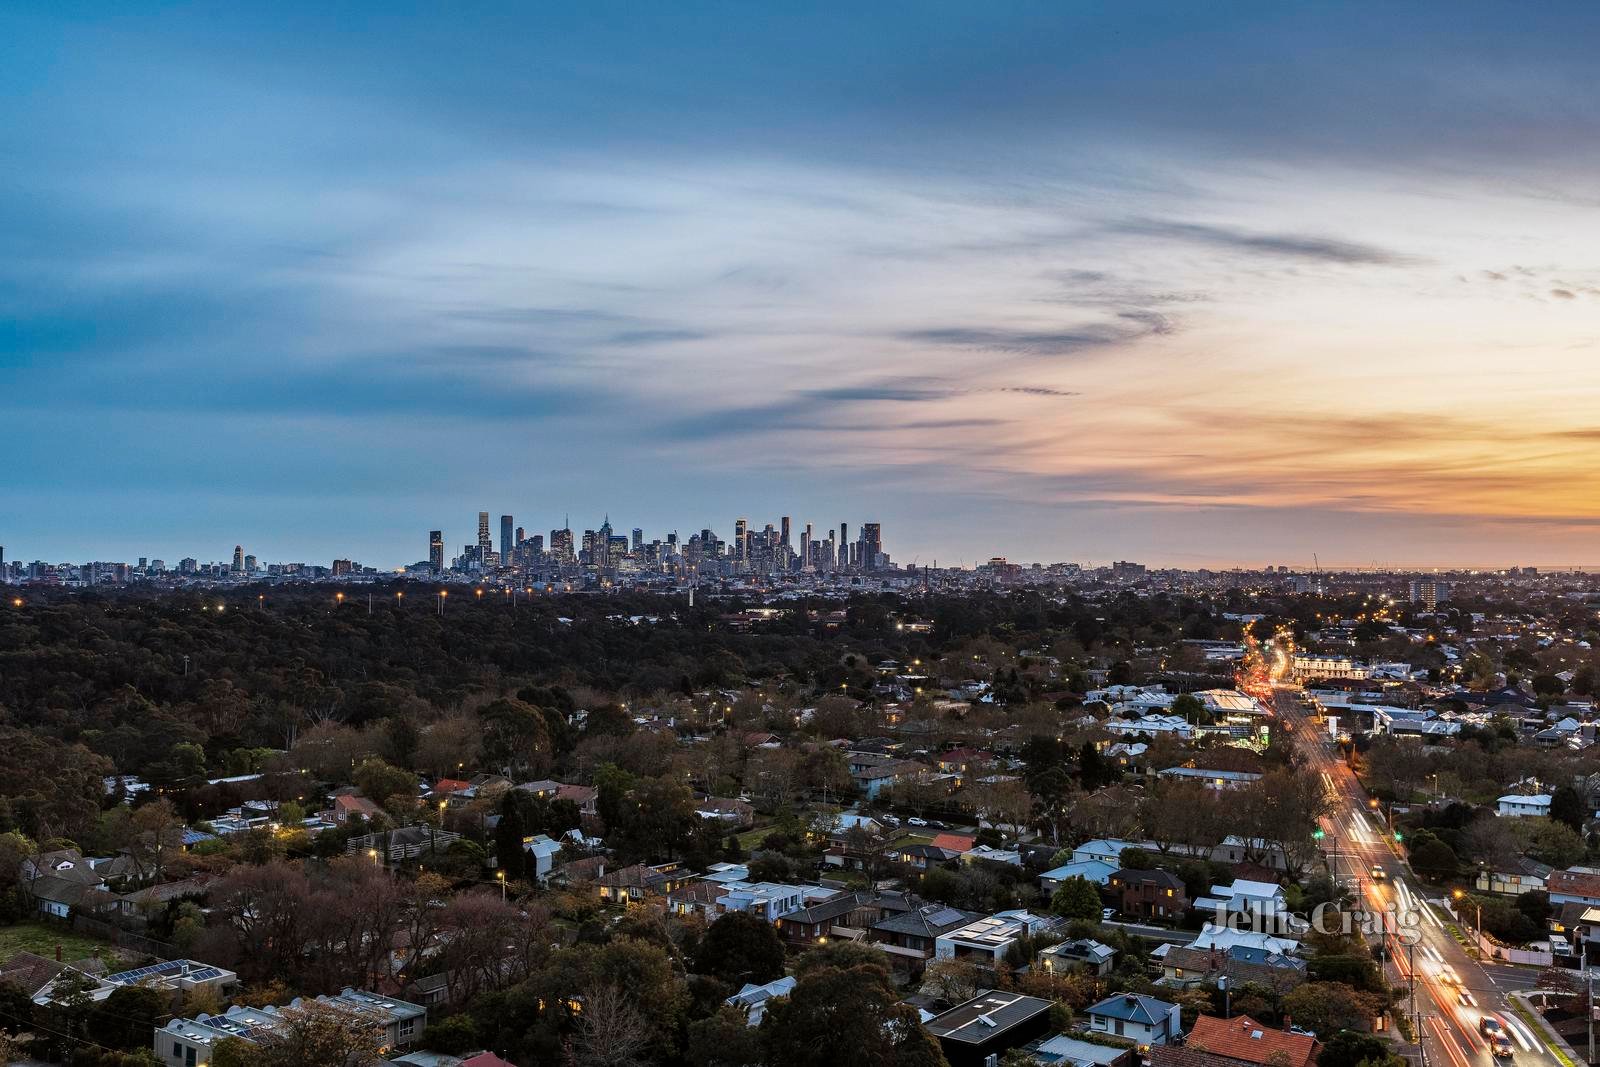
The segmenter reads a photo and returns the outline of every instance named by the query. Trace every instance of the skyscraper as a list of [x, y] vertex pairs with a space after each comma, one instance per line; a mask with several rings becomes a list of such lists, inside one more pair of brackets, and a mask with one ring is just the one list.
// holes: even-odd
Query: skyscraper
[[241, 545], [236, 545], [234, 550], [231, 571], [236, 574], [242, 574], [245, 568], [244, 561], [244, 553]]
[[788, 548], [791, 543], [791, 520], [789, 516], [782, 516], [780, 522], [780, 543], [784, 548]]
[[741, 517], [735, 522], [735, 553], [737, 559], [744, 560], [748, 558], [748, 523], [746, 519]]
[[860, 559], [862, 570], [877, 570], [882, 564], [882, 550], [881, 527], [879, 523], [863, 523], [861, 529], [861, 542]]
[[512, 558], [512, 554], [515, 544], [513, 537], [514, 520], [512, 515], [501, 515], [500, 520], [500, 556], [502, 565], [508, 565]]
[[485, 511], [480, 511], [478, 517], [478, 539], [477, 543], [481, 559], [487, 556], [492, 549], [492, 541], [490, 532], [489, 513]]
[[444, 553], [445, 549], [442, 531], [434, 530], [429, 533], [429, 551], [428, 558], [431, 568], [435, 574], [441, 574], [444, 568]]

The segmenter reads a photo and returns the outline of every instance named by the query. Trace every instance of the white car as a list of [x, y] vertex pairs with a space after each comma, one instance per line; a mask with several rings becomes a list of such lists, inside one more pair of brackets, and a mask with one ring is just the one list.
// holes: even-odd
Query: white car
[[1102, 921], [1109, 921], [1113, 919], [1117, 913], [1115, 908], [1106, 907], [1102, 909]]
[[928, 826], [927, 820], [917, 817], [911, 817], [907, 819], [908, 825], [919, 827], [924, 827]]

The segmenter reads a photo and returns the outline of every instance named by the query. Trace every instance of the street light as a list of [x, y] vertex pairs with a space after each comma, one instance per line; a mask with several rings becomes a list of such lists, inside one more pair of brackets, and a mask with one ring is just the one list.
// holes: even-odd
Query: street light
[[506, 902], [506, 877], [504, 869], [497, 871], [497, 879], [499, 882], [502, 894], [502, 902]]
[[[1481, 899], [1474, 898], [1476, 914], [1475, 931], [1476, 938], [1481, 954], [1482, 948], [1481, 900]], [[1454, 900], [1461, 901], [1467, 897], [1463, 889], [1455, 889], [1453, 893]]]
[[378, 851], [374, 848], [369, 848], [368, 851], [369, 857], [372, 858], [375, 867], [378, 866]]
[[344, 598], [344, 593], [341, 591], [336, 593], [336, 603], [341, 605]]

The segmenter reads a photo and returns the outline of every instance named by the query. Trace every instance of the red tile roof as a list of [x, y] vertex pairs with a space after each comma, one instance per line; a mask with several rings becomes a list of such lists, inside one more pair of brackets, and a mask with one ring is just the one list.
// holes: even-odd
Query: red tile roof
[[1274, 1067], [1305, 1067], [1313, 1061], [1317, 1041], [1310, 1036], [1290, 1033], [1268, 1027], [1246, 1016], [1239, 1016], [1226, 1020], [1201, 1014], [1196, 1020], [1187, 1040], [1188, 1047], [1243, 1062]]
[[1565, 870], [1551, 871], [1547, 878], [1547, 890], [1550, 895], [1561, 894], [1576, 897], [1595, 899], [1600, 899], [1600, 875], [1589, 874]]
[[940, 833], [930, 843], [936, 847], [960, 853], [964, 853], [971, 850], [975, 842], [975, 838], [970, 835], [951, 833]]

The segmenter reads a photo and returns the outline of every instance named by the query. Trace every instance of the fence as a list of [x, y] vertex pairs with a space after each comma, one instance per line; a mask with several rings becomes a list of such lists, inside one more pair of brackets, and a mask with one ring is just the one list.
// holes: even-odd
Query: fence
[[111, 941], [119, 947], [127, 949], [164, 960], [177, 958], [179, 954], [175, 946], [126, 930], [111, 923], [82, 914], [74, 914], [71, 924], [74, 929], [89, 935]]

